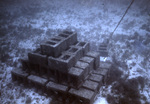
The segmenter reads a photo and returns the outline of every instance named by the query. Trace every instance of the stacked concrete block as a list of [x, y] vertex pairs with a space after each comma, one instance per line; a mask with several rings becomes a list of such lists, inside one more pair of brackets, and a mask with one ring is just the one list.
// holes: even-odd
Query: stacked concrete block
[[22, 65], [22, 69], [25, 71], [28, 71], [29, 73], [30, 64], [27, 57], [25, 58], [21, 58], [20, 60]]
[[84, 48], [83, 49], [83, 55], [85, 55], [88, 51], [89, 53], [90, 46], [88, 42], [78, 42], [76, 45], [76, 46]]
[[58, 83], [57, 83], [50, 81], [46, 84], [47, 91], [51, 94], [52, 93], [56, 93], [53, 91], [57, 91], [57, 94], [62, 94], [67, 95], [68, 88], [69, 87]]
[[105, 84], [107, 80], [109, 72], [109, 70], [107, 69], [99, 68], [96, 70], [92, 72], [95, 74], [102, 75], [103, 77], [103, 84]]
[[58, 83], [66, 85], [68, 85], [68, 73], [64, 73], [64, 72], [57, 71], [57, 73]]
[[67, 43], [67, 47], [69, 47], [69, 46], [77, 43], [77, 33], [75, 32], [63, 31], [62, 33], [57, 36], [59, 36], [65, 38]]
[[48, 79], [55, 82], [58, 82], [58, 74], [57, 70], [55, 70], [48, 68], [47, 75], [48, 73]]
[[31, 72], [35, 72], [40, 75], [44, 75], [47, 74], [48, 66], [47, 56], [45, 55], [39, 54], [41, 53], [30, 52], [29, 54], [28, 52], [28, 57], [30, 65], [30, 67], [29, 67]]
[[90, 46], [88, 42], [77, 42], [77, 33], [69, 31], [64, 31], [58, 35], [53, 37], [47, 41], [41, 44], [39, 48], [35, 51], [28, 53], [27, 58], [21, 59], [22, 67], [22, 69], [14, 70], [12, 72], [12, 78], [13, 80], [17, 80], [21, 82], [23, 82], [29, 85], [33, 85], [44, 91], [49, 95], [51, 95], [58, 99], [55, 100], [62, 102], [60, 103], [62, 104], [91, 104], [93, 103], [100, 88], [106, 80], [109, 70], [111, 66], [109, 63], [103, 63], [103, 61], [101, 66], [100, 63], [100, 57], [99, 53], [89, 51], [90, 47], [88, 46]]
[[91, 70], [90, 70], [91, 72], [94, 68], [94, 58], [85, 56], [83, 57], [79, 60], [85, 62], [89, 64]]
[[45, 92], [45, 90], [46, 92], [45, 87], [48, 81], [47, 79], [39, 77], [40, 76], [31, 75], [29, 76], [28, 76], [27, 80], [28, 78], [28, 83], [32, 85], [33, 85], [39, 89], [40, 89]]
[[100, 84], [97, 82], [95, 82], [91, 80], [86, 80], [83, 85], [83, 87], [93, 91], [96, 92], [98, 92], [100, 87]]
[[57, 70], [61, 72], [67, 73], [70, 68], [75, 64], [75, 59], [74, 55], [67, 54], [69, 55], [65, 54], [62, 54], [59, 58], [55, 58], [50, 56], [48, 59], [48, 65], [50, 69]]
[[100, 56], [107, 57], [108, 57], [108, 55], [107, 44], [100, 44], [99, 48]]
[[67, 32], [65, 31], [63, 32], [56, 37], [51, 38], [50, 40], [42, 44], [41, 45], [41, 50], [42, 54], [45, 54], [49, 56], [58, 57], [61, 53], [61, 52], [66, 50], [66, 49], [70, 47], [68, 46], [75, 44], [77, 41], [77, 34], [74, 32]]
[[19, 69], [14, 69], [16, 70], [12, 70], [11, 74], [12, 72], [12, 78], [15, 82], [17, 80], [18, 81], [22, 83], [23, 83], [27, 84], [28, 80], [27, 82], [27, 77], [30, 75], [24, 71]]
[[88, 52], [86, 55], [86, 56], [94, 58], [94, 67], [95, 71], [99, 66], [100, 62], [100, 54], [97, 52]]
[[84, 78], [87, 78], [89, 74], [90, 70], [90, 67], [88, 63], [80, 61], [77, 61], [76, 65], [75, 63], [75, 67], [80, 68], [84, 70]]
[[65, 38], [61, 38], [55, 37], [46, 42], [41, 44], [41, 50], [42, 54], [43, 54], [50, 56], [57, 57], [61, 54], [61, 51], [63, 51], [68, 48], [66, 47], [67, 45], [67, 40]]
[[78, 89], [71, 88], [69, 91], [69, 93], [70, 95], [75, 97], [78, 101], [82, 101], [80, 103], [82, 102], [84, 104], [93, 104], [95, 97], [96, 93], [93, 91], [89, 90], [85, 88], [81, 88], [77, 90]]
[[72, 67], [69, 71], [68, 76], [68, 80], [69, 86], [76, 88], [79, 88], [81, 85], [82, 87], [82, 85], [84, 81], [86, 76], [85, 77], [86, 72], [87, 71], [80, 68], [78, 68]]
[[110, 69], [112, 66], [113, 65], [109, 62], [101, 62], [100, 68], [102, 68], [110, 70]]
[[67, 55], [69, 55], [67, 54], [74, 55], [75, 59], [75, 63], [77, 61], [82, 57], [83, 57], [83, 49], [80, 47], [75, 47], [74, 45], [72, 46], [67, 50], [62, 53]]

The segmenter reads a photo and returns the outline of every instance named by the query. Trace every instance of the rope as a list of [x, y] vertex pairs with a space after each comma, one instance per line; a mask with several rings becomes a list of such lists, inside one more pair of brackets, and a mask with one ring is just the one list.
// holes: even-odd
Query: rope
[[[134, 0], [132, 0], [130, 4], [126, 10], [124, 14], [118, 23], [114, 30], [111, 34], [109, 40], [113, 38], [112, 37], [114, 33], [118, 27], [125, 16], [132, 4], [133, 4]], [[108, 41], [108, 43], [109, 43], [109, 42]]]

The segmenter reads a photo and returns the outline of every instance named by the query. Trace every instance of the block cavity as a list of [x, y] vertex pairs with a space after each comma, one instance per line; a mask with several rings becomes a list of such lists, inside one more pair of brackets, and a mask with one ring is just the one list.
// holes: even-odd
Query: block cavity
[[81, 47], [82, 47], [83, 51], [83, 55], [85, 55], [89, 50], [90, 46], [88, 42], [79, 42], [75, 45]]
[[48, 60], [48, 64], [50, 68], [50, 69], [57, 70], [65, 73], [68, 72], [69, 68], [71, 68], [75, 63], [75, 57], [72, 55], [68, 55], [62, 54], [59, 58], [49, 57]]
[[64, 38], [59, 37], [56, 37], [52, 38], [48, 41], [46, 42], [41, 44], [41, 50], [42, 54], [50, 56], [57, 57], [61, 54], [61, 52], [65, 50], [67, 48], [66, 44], [67, 45], [66, 39]]
[[69, 46], [77, 43], [77, 33], [76, 32], [68, 31], [63, 31], [62, 33], [57, 36], [64, 37], [65, 38], [67, 42], [67, 46], [69, 47]]
[[66, 54], [74, 55], [75, 59], [75, 63], [77, 61], [82, 57], [83, 57], [83, 51], [81, 47], [72, 47], [74, 46], [70, 47], [67, 51], [63, 52], [63, 54], [68, 55]]

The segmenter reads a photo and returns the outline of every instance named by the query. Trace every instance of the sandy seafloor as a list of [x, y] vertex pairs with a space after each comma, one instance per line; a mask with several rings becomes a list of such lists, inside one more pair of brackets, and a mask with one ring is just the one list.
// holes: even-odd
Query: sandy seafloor
[[[101, 42], [105, 42], [109, 37], [111, 33], [123, 15], [129, 4], [130, 4], [131, 0], [40, 0], [36, 1], [32, 0], [24, 0], [26, 1], [18, 0], [2, 0], [0, 3], [0, 104], [48, 104], [51, 102], [51, 98], [46, 95], [36, 91], [34, 88], [26, 88], [21, 84], [12, 81], [11, 76], [11, 70], [20, 67], [19, 58], [24, 57], [31, 51], [38, 47], [39, 47], [40, 43], [55, 35], [60, 32], [64, 29], [68, 29], [78, 32], [78, 40], [90, 42], [92, 52], [93, 51], [98, 51], [98, 47]], [[134, 0], [133, 4], [117, 29], [114, 34], [111, 43], [112, 44], [109, 49], [109, 53], [110, 59], [113, 63], [114, 66], [111, 72], [110, 79], [106, 85], [101, 88], [96, 101], [95, 100], [94, 104], [150, 104], [150, 36], [150, 0]]]

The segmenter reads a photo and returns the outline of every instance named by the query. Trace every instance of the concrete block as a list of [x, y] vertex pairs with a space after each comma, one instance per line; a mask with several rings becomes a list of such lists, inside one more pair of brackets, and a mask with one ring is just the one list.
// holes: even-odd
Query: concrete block
[[39, 75], [45, 78], [48, 78], [48, 69], [49, 71], [48, 65], [42, 66], [41, 64], [39, 67]]
[[48, 74], [48, 79], [52, 81], [56, 82], [60, 81], [58, 79], [58, 74], [57, 70], [55, 70], [48, 68], [48, 72], [47, 70]]
[[42, 54], [55, 57], [58, 57], [61, 53], [63, 51], [67, 48], [67, 43], [65, 38], [61, 38], [55, 37], [50, 40], [44, 43], [42, 43], [40, 47], [41, 47], [41, 50]]
[[98, 52], [88, 52], [86, 55], [86, 56], [94, 58], [94, 67], [95, 71], [99, 66], [100, 62], [100, 56]]
[[51, 81], [50, 81], [46, 84], [46, 88], [49, 90], [53, 90], [61, 93], [65, 93], [63, 94], [67, 93], [68, 89], [68, 87], [64, 85], [56, 83]]
[[16, 81], [16, 80], [22, 83], [25, 83], [26, 85], [27, 81], [27, 77], [30, 75], [24, 71], [20, 69], [15, 69], [11, 71], [12, 79], [12, 80]]
[[48, 80], [44, 78], [34, 75], [30, 75], [29, 77], [28, 75], [28, 79], [29, 83], [33, 83], [37, 85], [43, 86], [43, 87], [47, 84]]
[[79, 90], [71, 88], [69, 91], [69, 94], [74, 96], [80, 100], [81, 100], [83, 104], [93, 104], [95, 96], [96, 96], [95, 92], [84, 88], [80, 88]]
[[90, 75], [89, 80], [91, 80], [95, 82], [100, 83], [102, 86], [103, 80], [103, 76], [101, 75], [95, 74], [91, 74], [91, 77]]
[[35, 74], [40, 75], [39, 71], [40, 72], [39, 64], [37, 64], [29, 63], [29, 68], [27, 72], [29, 72], [30, 74], [34, 74], [37, 75]]
[[77, 47], [71, 46], [68, 50], [63, 52], [63, 54], [68, 55], [66, 54], [74, 55], [75, 59], [75, 63], [77, 61], [82, 57], [83, 57], [83, 51], [81, 47]]
[[83, 84], [82, 88], [83, 87], [86, 88], [95, 92], [99, 92], [98, 91], [100, 87], [99, 85], [101, 84], [98, 83], [90, 80], [86, 80]]
[[44, 66], [48, 64], [47, 56], [45, 55], [43, 55], [39, 53], [30, 53], [32, 52], [28, 53], [28, 58], [30, 62], [31, 63], [36, 64], [40, 64], [38, 65]]
[[103, 84], [105, 84], [107, 80], [109, 72], [109, 70], [107, 69], [98, 68], [97, 70], [93, 71], [94, 74], [98, 74], [103, 76]]
[[100, 56], [107, 57], [108, 57], [108, 55], [107, 44], [100, 44], [99, 48]]
[[92, 71], [94, 68], [94, 58], [86, 56], [83, 57], [79, 60], [87, 63], [88, 63], [90, 67], [90, 71]]
[[69, 68], [71, 68], [75, 63], [75, 57], [73, 55], [69, 55], [68, 53], [68, 55], [62, 54], [59, 58], [49, 57], [48, 60], [48, 65], [50, 68], [51, 69], [60, 71], [65, 73], [68, 72]]
[[108, 72], [108, 69], [106, 69], [98, 68], [98, 69], [93, 71], [94, 74], [98, 74], [103, 76], [107, 76]]
[[68, 85], [68, 81], [67, 83], [68, 79], [68, 73], [64, 73], [59, 71], [57, 71], [58, 82], [65, 85]]
[[67, 41], [65, 37], [55, 36], [49, 40], [56, 42], [61, 42], [61, 50], [59, 51], [63, 51], [67, 49], [68, 49], [69, 45], [68, 47]]
[[107, 69], [111, 69], [112, 65], [110, 62], [101, 62], [100, 67], [100, 68]]
[[63, 31], [62, 33], [58, 35], [58, 36], [66, 38], [67, 42], [68, 47], [69, 46], [77, 43], [77, 33], [76, 32], [68, 31]]
[[77, 61], [75, 65], [76, 68], [80, 68], [83, 69], [85, 74], [84, 73], [84, 78], [87, 78], [90, 70], [90, 67], [88, 63], [80, 61]]
[[108, 57], [108, 52], [105, 50], [99, 50], [100, 54], [100, 56], [107, 57]]
[[68, 73], [68, 80], [69, 86], [70, 86], [74, 88], [78, 88], [82, 85], [85, 78], [85, 74], [84, 76], [86, 70], [84, 70], [80, 68], [77, 68], [74, 67], [70, 68], [70, 69]]
[[29, 62], [28, 58], [21, 58], [20, 60], [22, 65], [22, 69], [25, 71], [29, 69], [30, 68], [29, 63]]
[[88, 42], [79, 42], [75, 45], [81, 47], [82, 47], [83, 51], [83, 55], [87, 54], [88, 51], [89, 53], [90, 46]]

